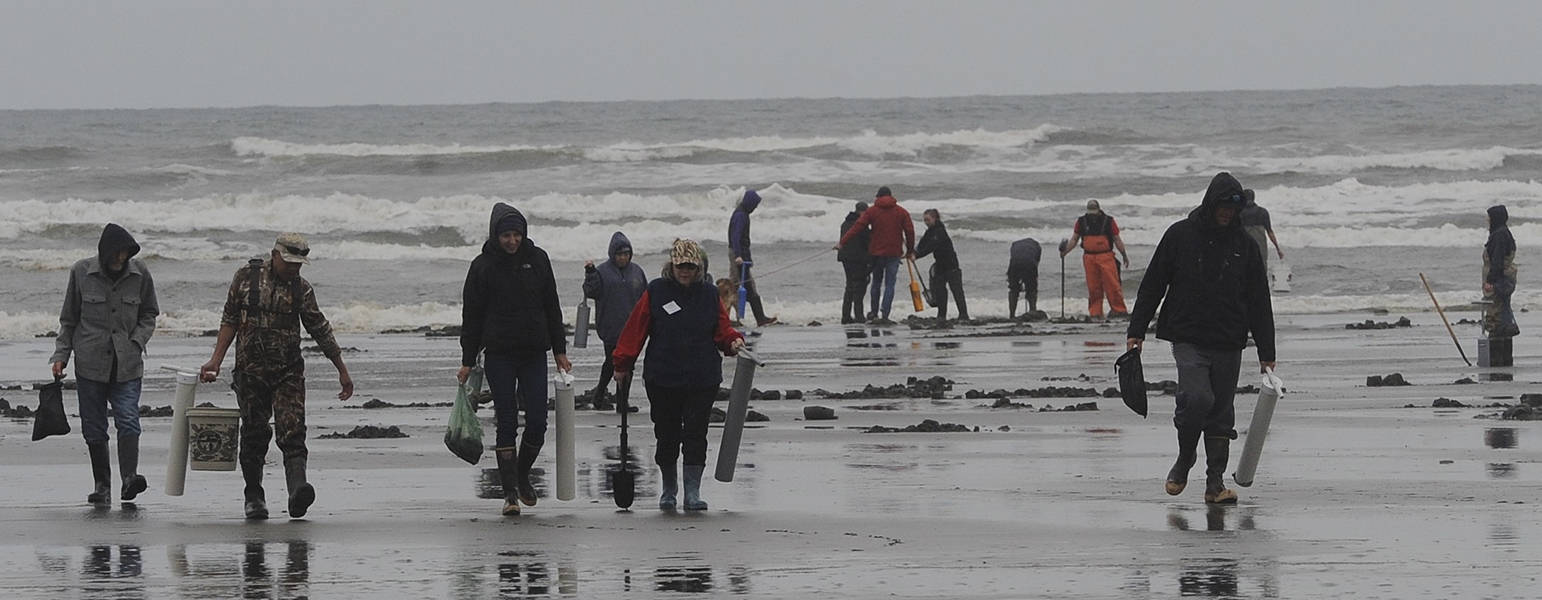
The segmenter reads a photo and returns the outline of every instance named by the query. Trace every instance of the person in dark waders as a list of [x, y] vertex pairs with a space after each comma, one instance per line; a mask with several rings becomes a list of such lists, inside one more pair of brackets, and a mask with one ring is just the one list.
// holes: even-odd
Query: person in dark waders
[[744, 347], [744, 337], [731, 326], [728, 312], [719, 300], [715, 286], [703, 278], [704, 251], [694, 240], [678, 239], [672, 245], [669, 262], [659, 278], [652, 281], [630, 315], [613, 356], [617, 379], [629, 377], [647, 342], [643, 371], [657, 446], [655, 457], [662, 476], [660, 510], [674, 510], [678, 492], [676, 462], [683, 454], [684, 510], [706, 510], [708, 506], [699, 493], [706, 462], [709, 414], [722, 380], [722, 361], [718, 353], [731, 357]]
[[934, 262], [929, 271], [929, 283], [934, 302], [937, 308], [938, 326], [946, 325], [949, 290], [958, 306], [960, 322], [966, 322], [970, 319], [963, 291], [962, 272], [954, 246], [937, 209], [926, 209], [923, 213], [923, 220], [927, 229], [916, 246], [915, 257], [920, 258], [934, 253]]
[[354, 386], [329, 323], [320, 310], [311, 284], [300, 275], [301, 266], [309, 263], [310, 248], [302, 235], [288, 232], [279, 236], [267, 262], [255, 258], [235, 274], [227, 295], [213, 357], [199, 369], [203, 382], [215, 381], [232, 340], [236, 345], [234, 384], [241, 413], [239, 463], [245, 483], [244, 506], [246, 519], [261, 520], [269, 517], [262, 480], [267, 447], [276, 430], [288, 487], [288, 512], [291, 518], [302, 518], [315, 499], [315, 489], [307, 480], [308, 451], [305, 445], [305, 388], [304, 363], [300, 346], [302, 325], [338, 372], [341, 391], [337, 396], [340, 401], [352, 397]]
[[[566, 355], [566, 334], [552, 267], [547, 253], [527, 237], [528, 220], [511, 205], [495, 203], [490, 216], [490, 236], [469, 267], [463, 290], [462, 356], [457, 378], [464, 385], [481, 352], [484, 356], [484, 371], [492, 396], [496, 419], [496, 459], [505, 501], [502, 511], [503, 516], [520, 515], [520, 504], [533, 507], [537, 502], [537, 493], [530, 480], [530, 472], [544, 444], [547, 426], [548, 352], [552, 353], [557, 369], [570, 372], [572, 367]], [[524, 441], [517, 440], [517, 413], [522, 408], [525, 414]]]
[[[837, 259], [843, 266], [845, 277], [845, 289], [842, 302], [841, 324], [863, 323], [866, 319], [863, 307], [863, 299], [872, 276], [872, 257], [868, 251], [870, 232], [867, 226], [862, 226], [837, 253]], [[843, 238], [868, 208], [868, 203], [859, 201], [852, 212], [848, 213], [840, 227], [840, 234]]]
[[1275, 335], [1270, 294], [1263, 259], [1257, 245], [1244, 231], [1238, 214], [1245, 205], [1242, 184], [1225, 171], [1213, 177], [1200, 207], [1168, 228], [1155, 250], [1140, 287], [1127, 332], [1127, 348], [1141, 348], [1151, 320], [1160, 306], [1156, 337], [1171, 342], [1178, 373], [1175, 419], [1179, 449], [1178, 458], [1166, 477], [1165, 490], [1172, 496], [1185, 490], [1189, 472], [1197, 460], [1197, 445], [1203, 436], [1207, 461], [1204, 501], [1215, 504], [1237, 503], [1237, 494], [1223, 485], [1230, 441], [1238, 437], [1234, 427], [1234, 394], [1249, 333], [1255, 342], [1261, 371], [1275, 367]]
[[1009, 296], [1009, 319], [1016, 319], [1017, 309], [1020, 294], [1027, 301], [1027, 310], [1023, 313], [1026, 319], [1043, 319], [1048, 317], [1037, 310], [1038, 284], [1038, 270], [1042, 249], [1038, 241], [1031, 238], [1023, 238], [1012, 243], [1009, 250], [1009, 265], [1006, 273], [1008, 282]]
[[1487, 210], [1489, 222], [1489, 237], [1483, 250], [1483, 298], [1487, 303], [1484, 313], [1482, 327], [1487, 336], [1492, 339], [1512, 338], [1520, 333], [1511, 304], [1517, 281], [1517, 271], [1515, 263], [1516, 243], [1508, 227], [1508, 214], [1505, 205], [1494, 205]]
[[86, 500], [95, 505], [111, 504], [111, 468], [108, 445], [107, 417], [110, 412], [117, 428], [122, 501], [132, 501], [149, 486], [145, 478], [137, 472], [141, 429], [139, 414], [144, 350], [155, 329], [159, 309], [152, 276], [142, 261], [133, 258], [141, 249], [132, 236], [118, 224], [107, 224], [98, 241], [98, 256], [77, 261], [71, 268], [60, 320], [60, 328], [50, 360], [53, 377], [62, 378], [72, 354], [76, 359], [77, 389], [81, 427], [92, 465], [94, 487]]

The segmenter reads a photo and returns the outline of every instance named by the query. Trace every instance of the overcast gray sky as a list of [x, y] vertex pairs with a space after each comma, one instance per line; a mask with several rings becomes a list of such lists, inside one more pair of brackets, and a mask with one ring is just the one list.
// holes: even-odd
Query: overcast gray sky
[[0, 0], [0, 108], [43, 108], [466, 103], [508, 101], [788, 97], [869, 97], [1241, 89], [1288, 89], [1345, 86], [1542, 83], [1541, 2], [1354, 1], [1202, 2], [1187, 1], [945, 2], [738, 1], [516, 2], [506, 0], [237, 2], [146, 0], [112, 2]]

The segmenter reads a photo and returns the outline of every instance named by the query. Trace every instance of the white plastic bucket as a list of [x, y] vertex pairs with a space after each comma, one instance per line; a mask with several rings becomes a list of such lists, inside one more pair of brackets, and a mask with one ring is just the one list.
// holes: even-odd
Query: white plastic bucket
[[237, 408], [192, 408], [188, 413], [188, 436], [190, 469], [203, 471], [232, 471], [237, 469], [240, 412]]

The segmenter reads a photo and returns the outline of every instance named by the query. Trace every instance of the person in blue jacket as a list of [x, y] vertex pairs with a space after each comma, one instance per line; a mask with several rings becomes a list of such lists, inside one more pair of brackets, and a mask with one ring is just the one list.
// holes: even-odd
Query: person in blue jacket
[[613, 403], [606, 399], [606, 391], [614, 372], [613, 354], [620, 334], [632, 309], [646, 290], [648, 279], [642, 268], [633, 262], [633, 248], [628, 238], [618, 230], [609, 241], [608, 260], [596, 266], [592, 260], [585, 263], [584, 296], [596, 300], [596, 318], [597, 332], [604, 345], [605, 357], [598, 383], [592, 395], [594, 410], [612, 409]]

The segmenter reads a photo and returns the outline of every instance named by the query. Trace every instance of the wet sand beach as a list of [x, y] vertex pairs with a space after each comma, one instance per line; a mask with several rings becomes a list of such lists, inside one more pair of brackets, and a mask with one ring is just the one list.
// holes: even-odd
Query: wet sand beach
[[[1431, 408], [1438, 397], [1469, 405], [1518, 404], [1522, 394], [1539, 392], [1541, 343], [1517, 337], [1514, 368], [1465, 367], [1435, 313], [1409, 313], [1413, 327], [1363, 331], [1343, 327], [1367, 319], [1395, 322], [1401, 314], [1338, 313], [1279, 317], [1280, 373], [1286, 384], [1256, 480], [1234, 507], [1206, 507], [1198, 484], [1177, 498], [1164, 495], [1161, 481], [1173, 459], [1172, 396], [1153, 391], [1151, 418], [1134, 416], [1117, 398], [1012, 396], [1033, 408], [990, 408], [994, 398], [968, 399], [965, 392], [1056, 386], [1102, 390], [1116, 385], [1111, 363], [1123, 350], [1123, 325], [973, 325], [947, 329], [775, 326], [750, 339], [769, 365], [757, 371], [757, 389], [804, 392], [801, 400], [758, 400], [751, 407], [771, 420], [749, 424], [735, 482], [703, 484], [710, 510], [697, 514], [658, 512], [647, 407], [632, 419], [632, 445], [645, 471], [632, 512], [617, 511], [602, 477], [618, 433], [615, 413], [578, 412], [579, 498], [561, 503], [543, 477], [541, 503], [518, 518], [502, 518], [481, 473], [494, 459], [470, 467], [441, 444], [449, 408], [357, 408], [373, 399], [395, 404], [450, 401], [458, 346], [455, 339], [407, 335], [340, 335], [359, 395], [338, 403], [334, 372], [318, 354], [308, 360], [310, 464], [319, 499], [305, 520], [290, 521], [282, 514], [282, 470], [272, 449], [266, 479], [275, 519], [243, 522], [237, 472], [189, 472], [185, 496], [163, 495], [170, 418], [145, 418], [142, 465], [152, 487], [134, 507], [92, 508], [84, 503], [91, 475], [79, 433], [30, 442], [31, 420], [0, 419], [0, 589], [7, 598], [577, 598], [707, 596], [875, 598], [1536, 598], [1542, 541], [1542, 424], [1498, 419], [1501, 408]], [[0, 341], [0, 382], [28, 383], [28, 389], [0, 391], [13, 404], [36, 404], [30, 383], [43, 369], [52, 340]], [[935, 376], [955, 382], [942, 398], [827, 399], [814, 389], [843, 393]], [[196, 366], [206, 358], [213, 339], [157, 336], [148, 363]], [[1151, 342], [1144, 362], [1148, 381], [1176, 378], [1168, 344]], [[980, 429], [955, 433], [863, 433], [870, 426], [904, 427], [926, 419]], [[399, 426], [407, 438], [365, 440], [316, 438], [363, 425]], [[161, 407], [172, 402], [173, 380], [157, 371], [147, 376], [142, 404]], [[572, 349], [581, 391], [597, 372], [601, 350]], [[222, 384], [201, 386], [198, 401], [233, 407], [235, 399]], [[1410, 386], [1366, 387], [1366, 376], [1401, 373]], [[1246, 430], [1256, 393], [1238, 396], [1238, 430]], [[834, 408], [835, 421], [803, 421], [809, 404]], [[1456, 329], [1476, 362], [1476, 326]], [[1097, 402], [1097, 411], [1041, 412], [1083, 402]], [[537, 466], [552, 469], [554, 436]], [[712, 430], [709, 463], [716, 460], [718, 429]], [[1523, 312], [1522, 330], [1542, 326]], [[1246, 368], [1240, 385], [1258, 384]]]

